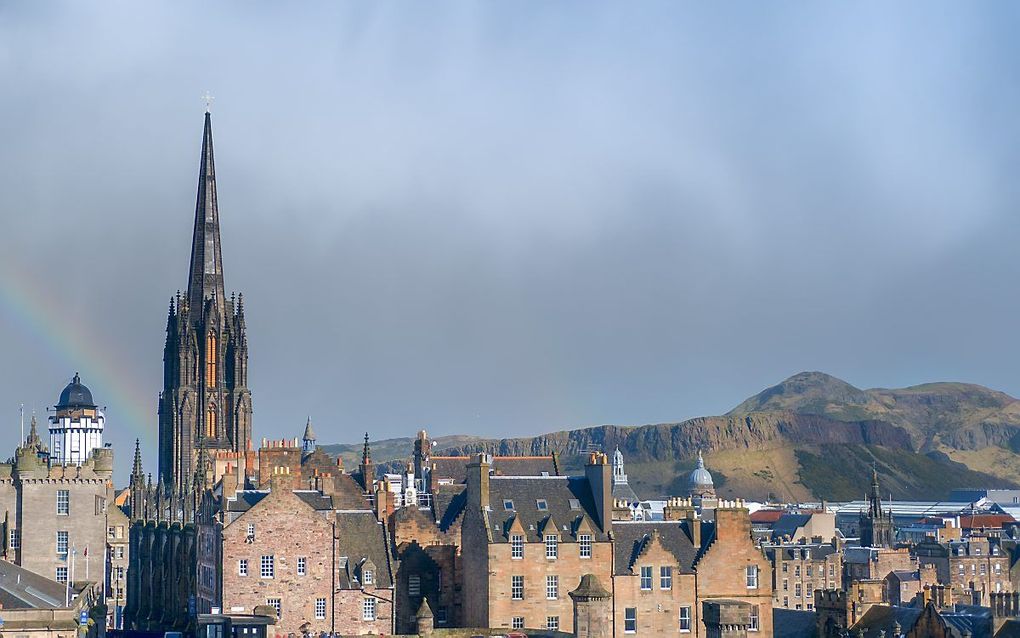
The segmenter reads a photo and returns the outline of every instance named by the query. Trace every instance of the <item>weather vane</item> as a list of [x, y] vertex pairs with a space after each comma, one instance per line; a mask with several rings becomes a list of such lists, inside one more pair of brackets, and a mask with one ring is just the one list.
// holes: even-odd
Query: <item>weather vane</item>
[[205, 102], [206, 108], [206, 112], [210, 112], [211, 105], [215, 98], [210, 95], [209, 91], [206, 91], [202, 98]]

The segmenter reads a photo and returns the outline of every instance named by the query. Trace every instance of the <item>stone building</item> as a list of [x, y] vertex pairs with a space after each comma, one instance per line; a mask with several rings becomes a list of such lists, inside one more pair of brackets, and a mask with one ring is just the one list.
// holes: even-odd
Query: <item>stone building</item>
[[574, 635], [578, 638], [611, 638], [613, 625], [612, 620], [612, 594], [604, 588], [593, 574], [584, 574], [577, 588], [567, 593], [573, 602], [573, 615]]
[[612, 521], [611, 469], [605, 454], [595, 453], [590, 457], [583, 477], [536, 477], [490, 476], [490, 457], [482, 454], [468, 465], [465, 502], [462, 527], [463, 580], [464, 599], [463, 620], [466, 626], [517, 629], [526, 627], [573, 632], [573, 610], [567, 592], [586, 574], [594, 574], [601, 582], [611, 582], [612, 550], [609, 535]]
[[966, 539], [941, 543], [931, 538], [914, 546], [913, 551], [920, 566], [930, 566], [935, 569], [939, 582], [952, 587], [957, 600], [967, 600], [975, 604], [987, 605], [990, 592], [1012, 592], [1017, 589], [1010, 577], [1010, 568], [1012, 563], [1011, 552], [1004, 547], [1000, 538], [981, 535], [973, 535]]
[[105, 415], [95, 404], [90, 390], [82, 384], [77, 373], [61, 393], [53, 414], [49, 419], [49, 463], [56, 465], [81, 465], [91, 456], [94, 450], [103, 448], [102, 436], [105, 425]]
[[659, 636], [686, 633], [696, 634], [700, 622], [694, 566], [701, 549], [701, 521], [692, 520], [645, 522], [616, 521], [613, 525], [614, 550], [613, 595], [613, 613], [615, 625], [619, 634], [636, 633], [643, 636]]
[[840, 587], [842, 576], [842, 557], [836, 546], [831, 543], [791, 543], [775, 545], [766, 545], [764, 549], [772, 564], [774, 598], [773, 603], [774, 608], [801, 610], [814, 610], [814, 590], [835, 589]]
[[214, 563], [220, 591], [207, 592], [214, 597], [201, 606], [218, 607], [232, 614], [255, 614], [255, 608], [266, 604], [274, 608], [278, 619], [276, 626], [279, 633], [333, 632], [345, 635], [393, 633], [393, 591], [392, 560], [388, 552], [384, 527], [363, 503], [361, 510], [336, 510], [330, 496], [319, 491], [291, 489], [284, 473], [272, 480], [270, 489], [239, 491], [224, 501], [224, 516], [200, 521], [201, 537], [208, 527], [212, 537], [209, 545], [199, 543], [199, 564]]
[[892, 512], [882, 506], [877, 470], [873, 469], [871, 487], [868, 497], [868, 511], [861, 513], [859, 522], [861, 546], [865, 547], [888, 548], [893, 547], [895, 540], [895, 531], [893, 523]]
[[218, 451], [228, 451], [240, 456], [247, 450], [251, 437], [251, 394], [247, 387], [248, 347], [242, 297], [225, 297], [211, 119], [208, 110], [205, 115], [189, 276], [186, 295], [177, 294], [170, 302], [164, 351], [164, 386], [159, 399], [159, 482], [179, 494], [188, 488], [196, 469], [200, 450], [211, 456]]
[[114, 506], [113, 473], [113, 450], [108, 447], [90, 448], [96, 440], [90, 432], [78, 437], [77, 427], [88, 431], [99, 417], [90, 391], [76, 374], [74, 380], [64, 388], [55, 407], [59, 420], [56, 429], [67, 428], [67, 436], [51, 428], [51, 442], [56, 435], [62, 449], [74, 451], [76, 463], [63, 464], [53, 457], [38, 433], [36, 419], [32, 419], [30, 433], [10, 462], [0, 464], [0, 509], [4, 511], [2, 556], [5, 560], [55, 581], [65, 584], [69, 581], [99, 583], [98, 591], [102, 592], [107, 569], [109, 523], [118, 520], [119, 510]]

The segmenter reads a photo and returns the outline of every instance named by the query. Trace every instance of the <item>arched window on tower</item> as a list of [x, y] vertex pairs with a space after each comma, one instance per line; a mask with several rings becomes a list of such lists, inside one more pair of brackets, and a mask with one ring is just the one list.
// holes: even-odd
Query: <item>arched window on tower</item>
[[212, 388], [216, 386], [217, 364], [217, 339], [215, 334], [211, 332], [207, 335], [206, 352], [206, 386]]
[[217, 419], [216, 408], [214, 404], [210, 404], [207, 409], [205, 428], [205, 434], [207, 438], [216, 438], [216, 421]]

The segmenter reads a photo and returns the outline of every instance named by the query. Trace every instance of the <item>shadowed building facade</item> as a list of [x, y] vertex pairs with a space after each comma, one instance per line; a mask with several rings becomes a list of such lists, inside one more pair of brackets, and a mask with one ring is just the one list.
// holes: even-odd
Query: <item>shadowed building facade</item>
[[251, 396], [247, 386], [247, 345], [242, 297], [226, 299], [223, 274], [211, 118], [207, 111], [205, 118], [188, 288], [184, 297], [179, 292], [170, 302], [164, 357], [164, 387], [159, 400], [159, 481], [180, 494], [192, 479], [200, 449], [210, 452], [225, 450], [240, 454], [246, 450], [251, 437]]

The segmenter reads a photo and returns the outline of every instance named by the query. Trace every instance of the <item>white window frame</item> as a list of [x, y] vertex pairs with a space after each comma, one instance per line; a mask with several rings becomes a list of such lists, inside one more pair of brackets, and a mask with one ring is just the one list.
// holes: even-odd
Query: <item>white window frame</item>
[[248, 559], [243, 558], [238, 560], [238, 575], [242, 577], [248, 576]]
[[639, 567], [640, 590], [645, 591], [650, 591], [652, 588], [652, 566], [648, 565]]
[[673, 581], [673, 570], [672, 566], [660, 566], [660, 590], [671, 590]]
[[276, 611], [277, 616], [278, 620], [282, 615], [282, 598], [266, 598], [266, 604], [273, 607]]
[[10, 547], [12, 550], [16, 550], [20, 549], [20, 529], [11, 529], [9, 536]]
[[559, 627], [560, 625], [559, 620], [559, 616], [547, 616], [546, 623], [546, 631], [559, 631]]
[[369, 569], [362, 571], [362, 585], [374, 585], [374, 572]]
[[523, 559], [524, 553], [524, 536], [519, 534], [514, 534], [510, 536], [511, 555], [511, 559], [516, 560]]
[[57, 490], [56, 495], [56, 514], [59, 516], [69, 516], [70, 506], [70, 490]]
[[625, 612], [624, 623], [624, 633], [629, 634], [637, 633], [637, 607], [628, 607], [623, 611]]
[[314, 615], [315, 619], [319, 620], [323, 620], [326, 618], [326, 614], [327, 602], [326, 598], [316, 598], [314, 605]]
[[592, 556], [592, 534], [581, 534], [578, 536], [579, 552], [579, 557], [583, 559], [590, 559]]
[[556, 560], [558, 557], [558, 536], [554, 534], [547, 534], [544, 538], [546, 559], [551, 560]]
[[260, 576], [264, 579], [271, 579], [275, 578], [275, 555], [262, 555], [260, 561]]
[[69, 532], [65, 530], [58, 530], [56, 533], [56, 540], [55, 547], [57, 556], [68, 556], [70, 544], [69, 537]]
[[745, 569], [745, 580], [747, 589], [759, 589], [759, 571], [757, 565], [748, 565]]
[[368, 622], [374, 622], [376, 619], [376, 600], [372, 597], [367, 597], [363, 599], [363, 611], [362, 620]]
[[511, 600], [524, 600], [524, 575], [511, 575]]
[[68, 580], [68, 568], [65, 566], [58, 566], [56, 569], [55, 580], [62, 584], [66, 584]]
[[307, 572], [307, 561], [306, 557], [297, 557], [296, 562], [296, 572], [298, 576], [305, 576]]
[[558, 599], [558, 575], [547, 575], [546, 580], [546, 600], [554, 600]]
[[511, 618], [511, 629], [523, 629], [525, 625], [525, 621], [523, 616], [516, 616]]
[[679, 609], [679, 631], [682, 633], [690, 633], [692, 624], [692, 608], [689, 606], [681, 606]]
[[758, 632], [760, 629], [760, 609], [758, 605], [752, 605], [750, 612], [750, 621], [748, 629], [750, 631]]

